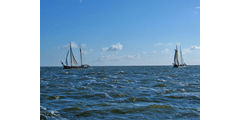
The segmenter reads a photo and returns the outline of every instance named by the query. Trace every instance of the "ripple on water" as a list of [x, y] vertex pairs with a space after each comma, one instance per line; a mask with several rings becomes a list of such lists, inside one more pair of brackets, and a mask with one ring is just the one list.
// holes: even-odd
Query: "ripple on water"
[[99, 120], [104, 119], [145, 119], [149, 120], [160, 119], [199, 119], [200, 111], [200, 89], [199, 66], [194, 67], [190, 66], [183, 69], [173, 69], [172, 66], [148, 66], [141, 67], [93, 67], [83, 70], [64, 70], [61, 68], [55, 68], [51, 67], [41, 68], [41, 73], [40, 85], [41, 91], [40, 95], [41, 99], [40, 116], [41, 120], [47, 120], [68, 119], [72, 120], [79, 119], [88, 119], [90, 120], [95, 119]]
[[111, 110], [111, 112], [119, 114], [131, 113], [142, 112], [152, 111], [167, 112], [173, 112], [175, 111], [173, 107], [169, 105], [152, 104], [146, 105], [143, 103], [142, 105], [136, 104], [134, 105], [136, 106], [126, 107], [122, 107]]
[[85, 117], [92, 116], [93, 114], [97, 114], [104, 115], [108, 113], [104, 112], [104, 110], [87, 110], [76, 114], [77, 117]]
[[63, 96], [50, 96], [49, 95], [48, 100], [53, 100], [62, 99], [66, 98]]
[[109, 99], [113, 98], [108, 94], [103, 92], [96, 92], [98, 93], [94, 93], [83, 95], [82, 98], [92, 98], [96, 99], [107, 98], [111, 98]]
[[77, 107], [71, 107], [67, 108], [64, 108], [63, 111], [77, 111], [81, 110]]
[[152, 87], [166, 87], [166, 85], [164, 84], [157, 84]]
[[196, 96], [192, 96], [180, 95], [169, 95], [165, 96], [165, 97], [173, 99], [182, 99], [195, 100], [200, 100], [200, 98]]

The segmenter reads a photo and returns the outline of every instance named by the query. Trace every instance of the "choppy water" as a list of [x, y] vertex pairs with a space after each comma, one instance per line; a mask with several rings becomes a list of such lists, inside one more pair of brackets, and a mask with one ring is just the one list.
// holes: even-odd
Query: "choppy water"
[[41, 119], [53, 120], [57, 119], [68, 120], [74, 120], [78, 119], [85, 120], [105, 119], [108, 120], [112, 119], [117, 120], [133, 119], [137, 120], [144, 119], [148, 120], [159, 119], [199, 119], [200, 113], [200, 66], [188, 66], [184, 68], [172, 68], [172, 66], [125, 66], [123, 67], [91, 67], [88, 69], [65, 70], [60, 67], [40, 67], [40, 73], [41, 78], [40, 83], [41, 92], [40, 95], [40, 103]]

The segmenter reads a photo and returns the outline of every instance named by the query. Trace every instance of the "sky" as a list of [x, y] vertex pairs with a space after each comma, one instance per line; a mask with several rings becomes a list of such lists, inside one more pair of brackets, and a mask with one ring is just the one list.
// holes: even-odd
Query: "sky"
[[68, 49], [69, 44], [71, 41], [73, 48], [73, 52], [78, 63], [80, 59], [79, 50], [80, 45], [83, 52], [83, 63], [92, 66], [104, 66], [127, 65], [172, 65], [176, 45], [181, 45], [184, 61], [190, 65], [200, 65], [200, 0], [40, 0], [40, 66], [61, 66], [60, 61], [65, 59]]

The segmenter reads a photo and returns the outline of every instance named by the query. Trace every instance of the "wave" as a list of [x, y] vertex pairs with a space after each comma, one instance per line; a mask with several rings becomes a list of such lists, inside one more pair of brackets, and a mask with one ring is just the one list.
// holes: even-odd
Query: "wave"
[[196, 96], [188, 96], [174, 95], [168, 95], [170, 96], [165, 96], [165, 97], [173, 99], [182, 99], [195, 100], [200, 100], [200, 98]]
[[99, 98], [111, 98], [109, 99], [113, 98], [107, 93], [103, 92], [99, 92], [97, 93], [89, 94], [81, 96], [84, 98], [96, 98], [94, 99]]
[[40, 107], [40, 119], [42, 120], [55, 119], [60, 118], [60, 115], [58, 111], [54, 110], [50, 110], [45, 107], [41, 106]]
[[200, 84], [199, 67], [186, 67], [186, 69], [174, 69], [170, 66], [137, 67], [131, 66], [133, 67], [92, 67], [88, 69], [80, 70], [64, 70], [61, 68], [56, 68], [52, 69], [48, 68], [41, 68], [40, 88], [41, 88], [40, 98], [41, 102], [41, 109], [40, 118], [44, 120], [45, 119], [51, 120], [68, 118], [66, 119], [173, 119], [177, 118], [184, 119], [199, 119], [200, 109], [198, 110], [200, 102]]

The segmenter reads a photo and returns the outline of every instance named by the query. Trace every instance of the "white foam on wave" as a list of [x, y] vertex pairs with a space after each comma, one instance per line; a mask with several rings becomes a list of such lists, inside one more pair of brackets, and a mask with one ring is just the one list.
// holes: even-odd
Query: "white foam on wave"
[[47, 110], [47, 108], [42, 106], [40, 106], [40, 109], [45, 110]]

